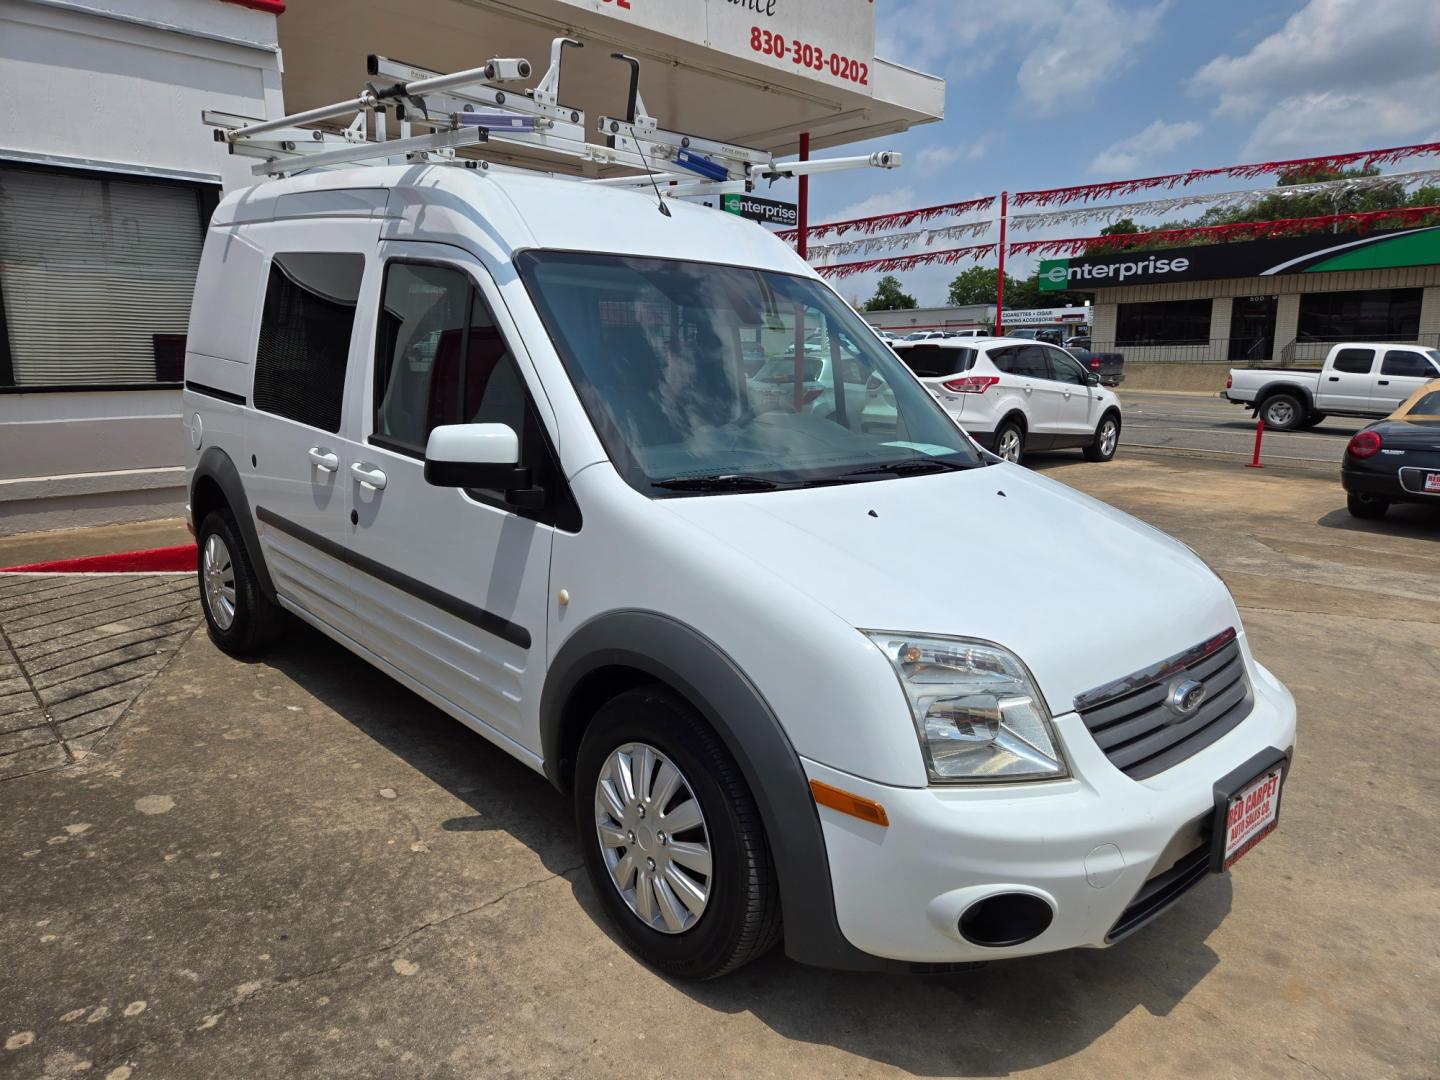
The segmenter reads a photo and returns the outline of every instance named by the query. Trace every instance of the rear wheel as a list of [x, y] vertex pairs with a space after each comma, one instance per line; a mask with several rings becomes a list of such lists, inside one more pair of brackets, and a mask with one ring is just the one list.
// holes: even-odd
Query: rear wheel
[[1120, 433], [1120, 419], [1112, 413], [1108, 413], [1101, 419], [1091, 443], [1085, 447], [1083, 452], [1086, 459], [1093, 462], [1108, 462], [1113, 458], [1117, 450]]
[[197, 537], [197, 570], [202, 606], [210, 637], [220, 649], [232, 655], [244, 656], [264, 648], [279, 637], [285, 626], [285, 612], [264, 596], [252, 564], [240, 538], [236, 521], [228, 508], [209, 512], [202, 522]]
[[1347, 498], [1347, 509], [1352, 516], [1363, 519], [1378, 519], [1384, 517], [1388, 511], [1390, 506], [1389, 501], [1371, 495], [1350, 493]]
[[1006, 420], [997, 431], [994, 439], [995, 453], [1005, 460], [1018, 464], [1023, 461], [1025, 437], [1023, 428], [1014, 420]]
[[625, 692], [602, 706], [586, 731], [577, 756], [574, 798], [577, 830], [592, 885], [627, 944], [647, 963], [681, 978], [710, 979], [727, 973], [762, 955], [779, 940], [781, 924], [777, 880], [757, 807], [732, 757], [709, 726], [685, 701], [654, 685]]
[[1287, 393], [1276, 393], [1267, 398], [1261, 406], [1260, 413], [1266, 427], [1276, 430], [1289, 430], [1300, 426], [1308, 411], [1297, 396]]

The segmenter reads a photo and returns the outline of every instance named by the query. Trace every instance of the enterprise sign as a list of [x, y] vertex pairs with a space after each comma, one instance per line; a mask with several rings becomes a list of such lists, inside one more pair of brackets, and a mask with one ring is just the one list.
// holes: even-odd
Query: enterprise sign
[[1038, 273], [1041, 292], [1082, 291], [1131, 285], [1371, 269], [1440, 264], [1440, 225], [1359, 235], [1326, 233], [1307, 236], [1197, 246], [1146, 252], [1115, 252], [1083, 257], [1042, 261]]

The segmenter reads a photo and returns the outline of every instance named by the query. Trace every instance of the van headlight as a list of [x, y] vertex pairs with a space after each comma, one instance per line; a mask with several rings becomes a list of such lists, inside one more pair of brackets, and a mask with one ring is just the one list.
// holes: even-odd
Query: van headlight
[[1023, 663], [1013, 654], [995, 645], [976, 641], [874, 631], [864, 631], [893, 664], [909, 703], [931, 781], [943, 783], [1053, 779], [1069, 775], [1047, 708]]

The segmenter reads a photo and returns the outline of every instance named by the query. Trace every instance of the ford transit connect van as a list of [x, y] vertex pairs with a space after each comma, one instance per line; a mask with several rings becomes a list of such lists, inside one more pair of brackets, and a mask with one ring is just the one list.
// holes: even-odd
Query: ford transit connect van
[[[204, 612], [215, 644], [238, 656], [271, 644], [290, 615], [317, 628], [545, 776], [573, 801], [577, 835], [596, 892], [626, 942], [651, 965], [694, 979], [724, 974], [779, 943], [800, 962], [855, 969], [936, 968], [1114, 942], [1155, 916], [1208, 874], [1222, 871], [1274, 828], [1296, 731], [1293, 698], [1253, 656], [1228, 590], [1186, 546], [1076, 491], [981, 451], [851, 308], [787, 247], [744, 219], [678, 202], [662, 215], [652, 196], [536, 176], [414, 165], [312, 173], [228, 194], [215, 213], [203, 251], [189, 331], [184, 399], [189, 495]], [[745, 365], [755, 349], [797, 366], [792, 398], [759, 400]], [[884, 384], [895, 423], [868, 431], [844, 380]], [[953, 547], [956, 571], [936, 578], [936, 545]], [[812, 398], [807, 364], [835, 384]]]

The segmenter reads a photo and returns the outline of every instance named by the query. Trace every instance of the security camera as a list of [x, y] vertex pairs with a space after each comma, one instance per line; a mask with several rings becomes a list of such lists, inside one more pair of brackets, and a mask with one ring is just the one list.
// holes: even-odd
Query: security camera
[[521, 58], [495, 58], [487, 62], [485, 69], [485, 75], [488, 82], [509, 82], [525, 80], [531, 76], [532, 68], [528, 60]]

